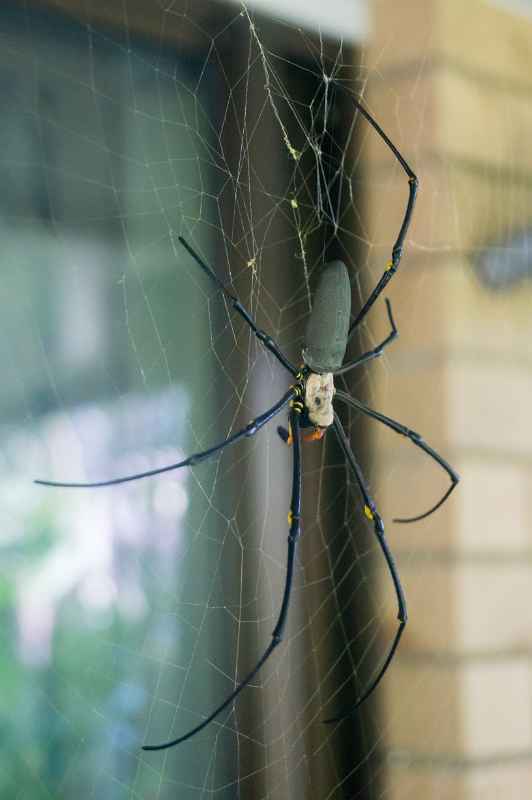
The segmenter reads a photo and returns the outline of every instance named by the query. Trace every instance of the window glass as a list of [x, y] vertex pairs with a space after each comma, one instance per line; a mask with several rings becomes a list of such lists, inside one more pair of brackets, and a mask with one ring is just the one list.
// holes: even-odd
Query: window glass
[[[205, 70], [198, 84], [199, 64], [130, 43], [126, 46], [89, 28], [28, 12], [0, 12], [1, 160], [0, 226], [2, 253], [0, 362], [2, 366], [0, 449], [0, 505], [3, 573], [0, 607], [3, 619], [1, 729], [6, 768], [0, 775], [1, 797], [124, 797], [125, 786], [134, 788], [135, 797], [161, 796], [162, 773], [139, 758], [140, 746], [197, 723], [198, 712], [222, 691], [211, 671], [207, 686], [195, 667], [213, 658], [224, 626], [213, 628], [201, 576], [207, 572], [212, 595], [220, 522], [215, 465], [203, 465], [199, 482], [189, 470], [112, 488], [88, 490], [48, 489], [31, 484], [34, 477], [77, 481], [104, 479], [174, 462], [224, 436], [216, 424], [211, 337], [216, 313], [207, 280], [176, 248], [175, 232], [202, 221], [194, 240], [207, 258], [213, 253], [207, 197], [215, 194], [216, 175], [206, 157], [214, 126], [206, 111], [216, 78]], [[198, 780], [190, 751], [174, 751], [172, 773], [184, 784]], [[193, 743], [201, 774], [212, 753], [211, 741]], [[224, 764], [223, 749], [212, 772], [218, 775]]]

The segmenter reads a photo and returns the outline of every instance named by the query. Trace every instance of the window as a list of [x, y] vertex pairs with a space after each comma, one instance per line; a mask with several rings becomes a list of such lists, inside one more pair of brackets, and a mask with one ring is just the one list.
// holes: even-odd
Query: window
[[[269, 638], [283, 580], [289, 458], [274, 434], [199, 468], [112, 489], [88, 491], [44, 490], [30, 484], [33, 477], [79, 480], [111, 477], [178, 460], [182, 454], [207, 447], [239, 427], [277, 398], [287, 383], [177, 244], [177, 234], [184, 233], [251, 304], [260, 321], [297, 357], [309, 295], [296, 271], [299, 242], [293, 220], [294, 172], [266, 103], [261, 62], [238, 26], [239, 12], [216, 4], [198, 5], [197, 17], [183, 11], [163, 14], [164, 26], [113, 2], [102, 12], [107, 28], [80, 14], [81, 21], [25, 8], [0, 11], [1, 180], [2, 284], [1, 503], [8, 577], [2, 608], [9, 636], [0, 667], [10, 689], [4, 694], [4, 735], [11, 771], [0, 775], [0, 794], [39, 793], [43, 785], [52, 796], [105, 797], [131, 792], [138, 796], [199, 796], [204, 785], [218, 798], [234, 798], [235, 780], [251, 774], [257, 787], [270, 781], [280, 761], [265, 756], [261, 737], [274, 718], [263, 710], [273, 698], [274, 715], [304, 706], [303, 671], [307, 626], [302, 622], [287, 655], [265, 676], [259, 697], [250, 689], [236, 717], [229, 714], [207, 734], [164, 760], [139, 759], [139, 746], [188, 729], [223, 696]], [[327, 58], [327, 43], [321, 40], [309, 56], [286, 27], [263, 23], [260, 34], [287, 58], [276, 63], [289, 99], [308, 128], [319, 123], [321, 76], [312, 57]], [[311, 152], [304, 163], [306, 198], [296, 213], [309, 255], [321, 264], [324, 229], [312, 218], [327, 170], [318, 175]], [[323, 162], [332, 163], [343, 150], [341, 117], [331, 115], [335, 141]], [[329, 476], [315, 451], [314, 496], [325, 497]], [[328, 635], [319, 655], [333, 649], [340, 615], [334, 606], [335, 624], [319, 621]], [[278, 102], [294, 143], [303, 133], [282, 97]], [[326, 501], [326, 526], [346, 523], [342, 507]], [[278, 678], [291, 682], [281, 710]], [[314, 559], [318, 586], [330, 569]], [[339, 635], [345, 648], [349, 622]], [[298, 770], [288, 776], [297, 789]]]

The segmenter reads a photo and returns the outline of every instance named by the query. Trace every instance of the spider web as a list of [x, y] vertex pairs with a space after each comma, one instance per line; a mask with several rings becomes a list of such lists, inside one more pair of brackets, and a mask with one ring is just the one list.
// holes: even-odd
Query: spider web
[[[2, 483], [3, 558], [9, 574], [4, 591], [3, 706], [6, 765], [0, 776], [1, 795], [31, 798], [383, 797], [386, 730], [377, 702], [368, 702], [357, 717], [337, 728], [319, 723], [352, 702], [385, 657], [395, 629], [396, 601], [387, 571], [363, 515], [357, 489], [331, 434], [323, 444], [305, 445], [303, 531], [285, 640], [239, 699], [196, 738], [164, 753], [143, 753], [140, 746], [176, 737], [201, 721], [238, 683], [270, 641], [284, 587], [291, 456], [271, 424], [257, 435], [194, 468], [115, 488], [86, 491], [40, 489], [29, 479], [99, 480], [170, 463], [225, 438], [275, 402], [287, 388], [289, 376], [255, 339], [177, 241], [182, 234], [206, 260], [296, 363], [316, 280], [324, 260], [340, 256], [346, 262], [358, 307], [382, 272], [404, 212], [408, 186], [398, 164], [349, 102], [374, 78], [363, 68], [363, 53], [283, 23], [254, 18], [245, 6], [226, 11], [181, 11], [172, 6], [154, 11], [147, 42], [124, 12], [117, 26], [30, 10], [2, 12], [3, 158], [2, 240], [4, 253]], [[377, 241], [364, 223], [365, 160], [377, 149], [384, 163], [381, 191], [398, 198], [387, 240]], [[373, 475], [367, 426], [345, 414], [346, 425], [378, 506], [399, 476], [398, 465]], [[385, 400], [390, 354], [351, 375], [343, 386], [369, 403]], [[373, 347], [388, 331], [381, 301], [353, 344], [353, 354]], [[401, 106], [389, 95], [399, 117], [421, 112]], [[381, 508], [385, 521], [405, 509]], [[408, 159], [415, 164], [416, 142], [409, 142]]]

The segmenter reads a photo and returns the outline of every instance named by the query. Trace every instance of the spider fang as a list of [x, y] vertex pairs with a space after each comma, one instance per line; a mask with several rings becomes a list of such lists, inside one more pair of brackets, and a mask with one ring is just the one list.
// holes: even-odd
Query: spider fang
[[320, 440], [325, 436], [326, 428], [317, 427], [311, 432], [302, 436], [303, 440], [309, 442]]

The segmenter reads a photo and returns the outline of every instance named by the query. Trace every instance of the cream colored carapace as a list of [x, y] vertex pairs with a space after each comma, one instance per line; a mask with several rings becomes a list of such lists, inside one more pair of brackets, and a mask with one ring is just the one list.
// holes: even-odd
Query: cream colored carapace
[[335, 391], [332, 373], [328, 373], [318, 374], [311, 371], [306, 380], [305, 389], [305, 404], [307, 409], [309, 420], [316, 426], [320, 428], [326, 428], [333, 424], [334, 416], [332, 403]]

